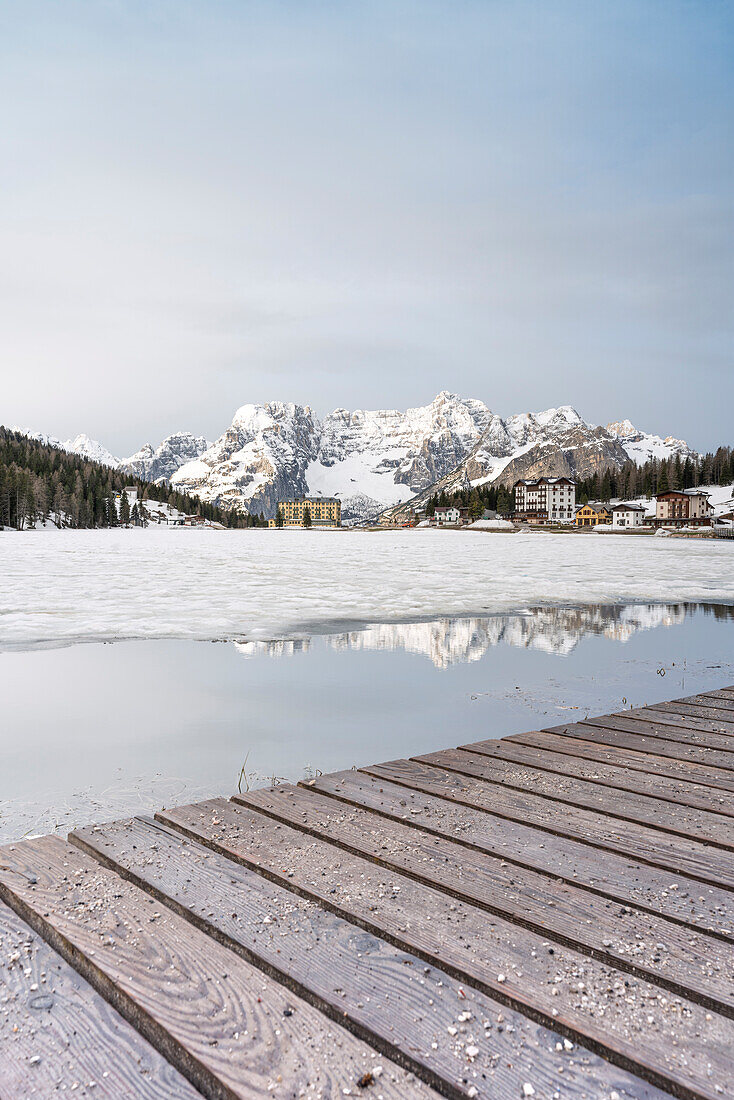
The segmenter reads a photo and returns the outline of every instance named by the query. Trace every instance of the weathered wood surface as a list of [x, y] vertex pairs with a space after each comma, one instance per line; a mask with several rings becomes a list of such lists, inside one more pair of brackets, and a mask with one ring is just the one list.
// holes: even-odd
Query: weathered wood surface
[[65, 842], [53, 836], [0, 848], [0, 1100], [74, 1093], [91, 1097], [298, 1097], [449, 1098], [568, 1100], [716, 1100], [734, 1093], [734, 688], [724, 690], [317, 778], [311, 781], [161, 811], [158, 815], [79, 829]]
[[471, 751], [482, 751], [481, 745], [520, 745], [542, 750], [538, 757], [541, 761], [549, 754], [563, 754], [565, 759], [606, 763], [625, 770], [625, 774], [629, 774], [632, 782], [636, 782], [639, 775], [653, 777], [649, 780], [655, 785], [660, 778], [671, 779], [703, 788], [711, 795], [713, 807], [722, 813], [720, 799], [724, 792], [734, 793], [734, 775], [730, 772], [705, 765], [618, 747], [612, 745], [544, 731], [531, 731], [527, 733], [511, 735], [499, 741], [485, 742], [460, 746]]
[[[734, 850], [734, 820], [711, 809], [694, 809], [684, 805], [620, 789], [612, 793], [604, 787], [566, 773], [549, 775], [543, 768], [504, 759], [489, 759], [459, 750], [446, 750], [412, 758], [414, 762], [429, 764], [447, 770], [478, 777], [495, 784], [542, 795], [551, 800], [591, 809], [604, 814], [647, 825]], [[488, 790], [487, 803], [492, 800]], [[731, 810], [734, 815], [734, 799]]]
[[[626, 717], [647, 723], [652, 723], [664, 728], [668, 726], [716, 735], [716, 741], [712, 743], [712, 747], [720, 746], [726, 748], [726, 740], [734, 730], [731, 717], [727, 711], [722, 719], [719, 715], [687, 713], [684, 704], [676, 705], [674, 710], [662, 706], [633, 709], [618, 713], [620, 717]], [[723, 738], [723, 742], [718, 741], [719, 736]]]
[[[358, 806], [336, 807], [312, 791], [292, 791], [288, 807], [307, 814], [306, 820], [316, 822], [320, 834], [353, 852], [461, 898], [541, 934], [631, 972], [652, 978], [676, 991], [734, 1016], [734, 991], [731, 987], [732, 946], [690, 932], [658, 917], [619, 904], [545, 875], [518, 867], [509, 872], [503, 860], [470, 850], [461, 851], [454, 840], [427, 836], [399, 818], [424, 811], [409, 801], [407, 815], [400, 813], [399, 803], [390, 803], [397, 818], [380, 824], [376, 835], [374, 815]], [[260, 806], [267, 796], [257, 792], [251, 804]], [[268, 808], [282, 804], [268, 800]], [[658, 945], [665, 942], [664, 952]]]
[[698, 695], [687, 695], [671, 704], [667, 703], [656, 703], [650, 704], [657, 707], [661, 706], [667, 708], [669, 705], [676, 706], [680, 703], [685, 703], [689, 706], [709, 706], [713, 707], [719, 711], [734, 711], [734, 695], [728, 695], [724, 692], [718, 691], [711, 691], [707, 692], [702, 692]]
[[[434, 793], [455, 802], [510, 819], [531, 824], [556, 836], [565, 836], [605, 849], [633, 856], [638, 861], [674, 871], [681, 871], [689, 877], [734, 889], [734, 861], [728, 853], [699, 842], [624, 820], [557, 802], [528, 792], [494, 786], [490, 788], [481, 781], [408, 760], [398, 760], [364, 769], [370, 775]], [[318, 780], [318, 789], [332, 791], [337, 780], [329, 775]]]
[[650, 709], [658, 713], [662, 713], [714, 720], [726, 728], [731, 728], [734, 732], [734, 706], [719, 704], [714, 700], [692, 702], [683, 700], [673, 703], [662, 703], [656, 704]]
[[[630, 975], [625, 974], [524, 929], [512, 926], [445, 892], [396, 873], [320, 839], [322, 829], [328, 822], [328, 810], [314, 824], [303, 812], [300, 795], [316, 794], [285, 786], [274, 791], [256, 791], [246, 795], [247, 805], [229, 805], [219, 800], [163, 812], [160, 817], [193, 837], [272, 876], [280, 876], [293, 887], [405, 948], [551, 1028], [606, 1051], [608, 1056], [668, 1089], [685, 1075], [685, 1089], [696, 1095], [717, 1096], [716, 1083], [724, 1087], [732, 1021]], [[344, 809], [331, 802], [335, 836], [344, 817]], [[268, 822], [260, 810], [277, 814], [277, 820]]]
[[[694, 705], [704, 705], [734, 711], [734, 694], [729, 694], [724, 691], [712, 691], [682, 698], [679, 702]], [[658, 706], [661, 704], [654, 704]]]
[[718, 750], [718, 756], [723, 762], [718, 766], [734, 768], [734, 740], [728, 733], [690, 728], [683, 728], [682, 724], [670, 722], [650, 711], [644, 719], [628, 711], [622, 713], [590, 718], [584, 721], [583, 725], [594, 726], [622, 730], [645, 737], [651, 736], [682, 748], [680, 754], [683, 758], [682, 750], [688, 746], [701, 746], [709, 750]]
[[681, 762], [692, 762], [734, 773], [734, 755], [730, 752], [718, 751], [712, 748], [662, 738], [647, 731], [652, 727], [646, 727], [641, 723], [626, 725], [624, 721], [612, 717], [608, 719], [600, 717], [593, 724], [587, 721], [546, 727], [543, 731], [626, 749], [632, 749], [639, 753], [650, 753], [656, 756], [670, 757]]
[[[717, 792], [708, 787], [693, 782], [658, 774], [653, 776], [621, 766], [609, 764], [593, 757], [584, 759], [584, 752], [572, 756], [562, 751], [563, 742], [559, 740], [553, 745], [548, 741], [532, 747], [526, 743], [504, 739], [498, 741], [487, 741], [459, 746], [462, 751], [530, 767], [558, 775], [579, 778], [604, 787], [649, 796], [670, 805], [670, 811], [674, 812], [675, 805], [685, 806], [734, 817], [734, 793]], [[618, 796], [607, 791], [607, 800], [615, 800]], [[541, 754], [535, 750], [541, 746], [545, 749]]]
[[0, 1097], [9, 1100], [49, 1096], [66, 1092], [77, 1096], [113, 1100], [126, 1096], [147, 1100], [194, 1100], [201, 1095], [100, 996], [12, 910], [0, 902]]
[[[143, 819], [78, 830], [71, 840], [151, 893], [221, 942], [239, 952], [339, 1021], [348, 1020], [349, 1026], [378, 1049], [446, 1092], [446, 1083], [455, 1085], [455, 1096], [464, 1096], [471, 1078], [487, 1079], [511, 1095], [522, 1096], [522, 1084], [532, 1075], [538, 1087], [550, 1089], [557, 1076], [559, 1034], [535, 1024], [478, 991], [465, 988], [445, 971], [426, 966], [421, 958], [398, 948], [295, 892], [291, 874], [282, 874], [283, 886], [151, 819]], [[565, 1084], [574, 1096], [586, 1088], [619, 1088], [619, 1073], [591, 1054], [581, 1074], [566, 1066], [579, 1081]], [[226, 806], [214, 811], [219, 824], [231, 809]], [[478, 1048], [469, 1059], [466, 1048]], [[266, 830], [274, 827], [265, 819]]]
[[[292, 1094], [341, 1095], [375, 1067], [376, 1052], [241, 958], [195, 928], [141, 890], [101, 867], [97, 861], [53, 836], [0, 850], [5, 869], [0, 869], [0, 896], [87, 979], [207, 1097], [259, 1098], [269, 1093], [278, 1080], [288, 1079]], [[385, 1061], [379, 1091], [396, 1100], [405, 1097], [408, 1086], [417, 1098], [436, 1094]]]

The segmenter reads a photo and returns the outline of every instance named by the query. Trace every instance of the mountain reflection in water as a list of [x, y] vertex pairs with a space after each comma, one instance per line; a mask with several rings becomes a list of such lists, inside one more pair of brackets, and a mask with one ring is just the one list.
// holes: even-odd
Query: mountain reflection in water
[[584, 637], [596, 634], [623, 643], [640, 631], [678, 625], [699, 609], [720, 619], [734, 619], [734, 607], [715, 604], [670, 604], [598, 605], [540, 608], [487, 617], [446, 618], [410, 623], [376, 623], [345, 632], [275, 640], [234, 643], [239, 653], [246, 658], [263, 656], [288, 657], [307, 651], [315, 644], [327, 645], [336, 650], [402, 650], [427, 657], [436, 668], [444, 669], [456, 664], [478, 661], [493, 647], [502, 643], [521, 648], [529, 648], [561, 656], [570, 654]]

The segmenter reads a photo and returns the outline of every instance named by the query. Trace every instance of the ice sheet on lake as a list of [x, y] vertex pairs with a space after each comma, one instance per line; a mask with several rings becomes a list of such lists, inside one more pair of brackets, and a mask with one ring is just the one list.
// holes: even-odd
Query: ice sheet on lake
[[638, 538], [599, 539], [583, 535], [471, 533], [429, 530], [369, 533], [365, 532], [281, 530], [217, 531], [177, 528], [157, 530], [61, 531], [53, 538], [34, 532], [0, 535], [0, 648], [133, 638], [264, 639], [291, 637], [314, 631], [342, 632], [363, 624], [407, 622], [458, 616], [478, 616], [536, 606], [734, 600], [734, 545], [726, 541]]

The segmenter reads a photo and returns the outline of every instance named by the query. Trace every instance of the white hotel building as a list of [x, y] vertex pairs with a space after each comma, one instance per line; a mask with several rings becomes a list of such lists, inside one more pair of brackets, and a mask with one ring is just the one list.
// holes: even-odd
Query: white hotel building
[[542, 477], [537, 479], [523, 479], [516, 482], [514, 487], [515, 503], [515, 519], [536, 524], [568, 523], [573, 522], [576, 504], [576, 485], [573, 480], [565, 477]]

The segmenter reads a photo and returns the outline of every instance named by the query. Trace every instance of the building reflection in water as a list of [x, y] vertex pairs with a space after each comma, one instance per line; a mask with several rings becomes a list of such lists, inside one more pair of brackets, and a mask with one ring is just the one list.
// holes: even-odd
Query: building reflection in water
[[402, 650], [427, 657], [436, 668], [447, 668], [453, 664], [478, 661], [493, 647], [502, 643], [521, 648], [530, 648], [558, 655], [569, 655], [584, 637], [594, 635], [624, 643], [640, 631], [679, 625], [690, 614], [702, 610], [719, 618], [734, 619], [734, 607], [723, 605], [668, 604], [599, 605], [539, 608], [487, 617], [445, 618], [409, 623], [377, 623], [340, 633], [320, 634], [274, 640], [234, 643], [240, 654], [248, 658], [261, 656], [286, 657], [307, 651], [315, 644], [326, 645], [336, 650]]

